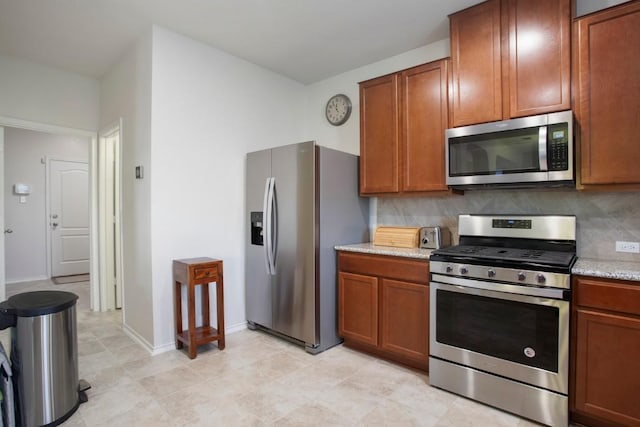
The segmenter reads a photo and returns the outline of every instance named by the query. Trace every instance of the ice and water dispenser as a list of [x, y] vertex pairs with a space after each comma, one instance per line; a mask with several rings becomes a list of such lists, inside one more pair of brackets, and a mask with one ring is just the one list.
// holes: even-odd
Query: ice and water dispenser
[[250, 212], [251, 219], [251, 244], [256, 245], [263, 246], [263, 212]]

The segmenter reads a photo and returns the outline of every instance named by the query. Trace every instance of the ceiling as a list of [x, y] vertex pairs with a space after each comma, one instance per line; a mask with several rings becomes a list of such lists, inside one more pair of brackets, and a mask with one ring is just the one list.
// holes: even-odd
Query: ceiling
[[305, 84], [316, 82], [331, 76], [375, 62], [448, 37], [448, 14], [475, 4], [480, 0], [0, 0], [0, 53], [92, 77], [99, 78], [118, 60], [133, 42], [155, 24], [203, 42]]

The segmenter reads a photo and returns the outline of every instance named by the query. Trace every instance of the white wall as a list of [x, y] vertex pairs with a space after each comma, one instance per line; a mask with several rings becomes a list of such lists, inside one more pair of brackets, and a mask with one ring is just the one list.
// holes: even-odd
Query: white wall
[[298, 83], [208, 46], [156, 26], [153, 32], [152, 140], [150, 172], [148, 176], [151, 183], [151, 223], [155, 348], [173, 345], [173, 287], [171, 265], [173, 259], [204, 256], [223, 259], [224, 264], [225, 298], [225, 321], [227, 330], [245, 326], [244, 287], [244, 242], [247, 219], [244, 210], [245, 157], [247, 152], [301, 141], [304, 121], [304, 86]]
[[[206, 256], [223, 259], [225, 275], [225, 318], [227, 330], [243, 327], [245, 322], [244, 291], [244, 243], [246, 222], [244, 216], [244, 168], [246, 153], [263, 148], [314, 139], [322, 145], [355, 153], [359, 153], [359, 117], [358, 82], [364, 80], [448, 56], [450, 41], [444, 40], [332, 78], [307, 87], [213, 48], [156, 26], [153, 30], [152, 55], [152, 84], [151, 167], [144, 166], [151, 187], [150, 200], [153, 316], [147, 315], [145, 307], [132, 306], [125, 296], [126, 311], [141, 310], [147, 319], [153, 318], [153, 348], [157, 350], [173, 346], [173, 293], [171, 263], [173, 259]], [[336, 128], [325, 122], [324, 109], [328, 97], [339, 92], [347, 93], [354, 103], [352, 117], [346, 125]], [[126, 274], [125, 289], [130, 279]]]
[[[306, 139], [314, 139], [321, 145], [356, 154], [360, 153], [359, 92], [359, 82], [422, 64], [448, 57], [450, 53], [450, 42], [448, 38], [440, 41], [421, 47], [387, 59], [352, 70], [311, 85], [306, 88], [305, 117], [305, 125]], [[325, 106], [329, 98], [336, 93], [346, 93], [352, 101], [352, 111], [350, 119], [343, 125], [336, 127], [329, 124], [325, 117]], [[369, 205], [370, 216], [369, 223], [371, 236], [377, 224], [377, 198], [371, 196]]]
[[[5, 164], [4, 172], [5, 186], [4, 190], [5, 228], [11, 228], [13, 233], [5, 235], [6, 266], [6, 281], [9, 283], [48, 278], [46, 236], [47, 231], [46, 204], [46, 166], [42, 161], [46, 155], [50, 158], [88, 160], [90, 141], [86, 138], [48, 134], [34, 131], [7, 127], [5, 131]], [[25, 197], [26, 203], [19, 203], [19, 196], [13, 194], [14, 183], [25, 183], [31, 185], [31, 194]]]
[[4, 55], [0, 55], [0, 111], [0, 115], [34, 122], [78, 129], [96, 131], [98, 123], [99, 85], [96, 79], [74, 74]]
[[[125, 328], [135, 335], [151, 348], [154, 342], [153, 331], [153, 323], [150, 225], [151, 221], [150, 192], [151, 185], [150, 174], [152, 170], [151, 157], [151, 31], [148, 32], [130, 50], [101, 81], [100, 128], [110, 125], [122, 116], [122, 164], [122, 192], [123, 300], [124, 304], [123, 321]], [[146, 179], [136, 180], [134, 175], [135, 165], [144, 165]]]
[[[153, 349], [169, 346], [173, 343], [173, 328], [171, 259], [197, 256], [221, 257], [225, 264], [226, 328], [242, 327], [245, 321], [244, 302], [244, 165], [246, 152], [315, 138], [322, 145], [354, 153], [359, 153], [359, 115], [358, 82], [367, 79], [447, 56], [450, 43], [446, 40], [351, 71], [307, 87], [213, 48], [156, 26], [136, 44], [97, 85], [94, 80], [0, 56], [0, 88], [17, 102], [0, 99], [0, 115], [82, 129], [99, 129], [123, 117], [122, 161], [124, 320], [125, 327]], [[341, 128], [328, 125], [324, 117], [324, 108], [329, 96], [339, 92], [348, 93], [354, 105], [351, 120]], [[145, 166], [145, 179], [135, 181], [133, 172], [136, 165]]]
[[[306, 139], [314, 139], [321, 145], [349, 152], [355, 154], [359, 154], [359, 89], [358, 82], [366, 80], [450, 56], [450, 46], [449, 39], [445, 39], [363, 67], [343, 73], [306, 87], [306, 116], [305, 125]], [[329, 124], [325, 117], [325, 106], [329, 98], [336, 93], [343, 93], [349, 96], [353, 105], [350, 119], [344, 125], [336, 127]]]

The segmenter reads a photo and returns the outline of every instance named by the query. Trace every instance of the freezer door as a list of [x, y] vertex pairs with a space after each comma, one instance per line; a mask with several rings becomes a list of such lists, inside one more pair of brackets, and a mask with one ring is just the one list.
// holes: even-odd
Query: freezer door
[[[245, 276], [246, 312], [247, 320], [269, 328], [273, 327], [272, 318], [272, 306], [270, 302], [272, 297], [272, 277], [268, 273], [265, 253], [267, 246], [257, 237], [252, 238], [250, 231], [246, 236], [245, 243]], [[259, 225], [256, 221], [262, 218], [260, 226], [264, 226], [264, 207], [265, 185], [271, 174], [271, 150], [265, 150], [247, 154], [246, 173], [246, 202], [245, 221], [249, 231], [252, 227], [252, 212], [254, 221], [253, 228]]]
[[316, 259], [317, 255], [316, 238], [316, 215], [315, 144], [310, 142], [276, 148], [272, 150], [272, 175], [275, 181], [275, 198], [276, 202], [275, 217], [275, 272], [272, 299], [273, 329], [281, 333], [313, 345], [317, 344], [318, 338], [316, 296]]

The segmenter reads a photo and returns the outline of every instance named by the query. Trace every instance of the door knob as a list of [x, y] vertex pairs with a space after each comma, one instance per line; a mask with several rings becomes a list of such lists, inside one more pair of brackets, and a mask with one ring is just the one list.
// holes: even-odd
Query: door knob
[[57, 214], [53, 214], [52, 213], [51, 218], [54, 219], [58, 218], [58, 215]]
[[57, 222], [53, 222], [51, 225], [55, 228], [56, 227], [59, 225]]
[[4, 231], [5, 234], [9, 234], [13, 233], [13, 230], [9, 228], [6, 228]]

